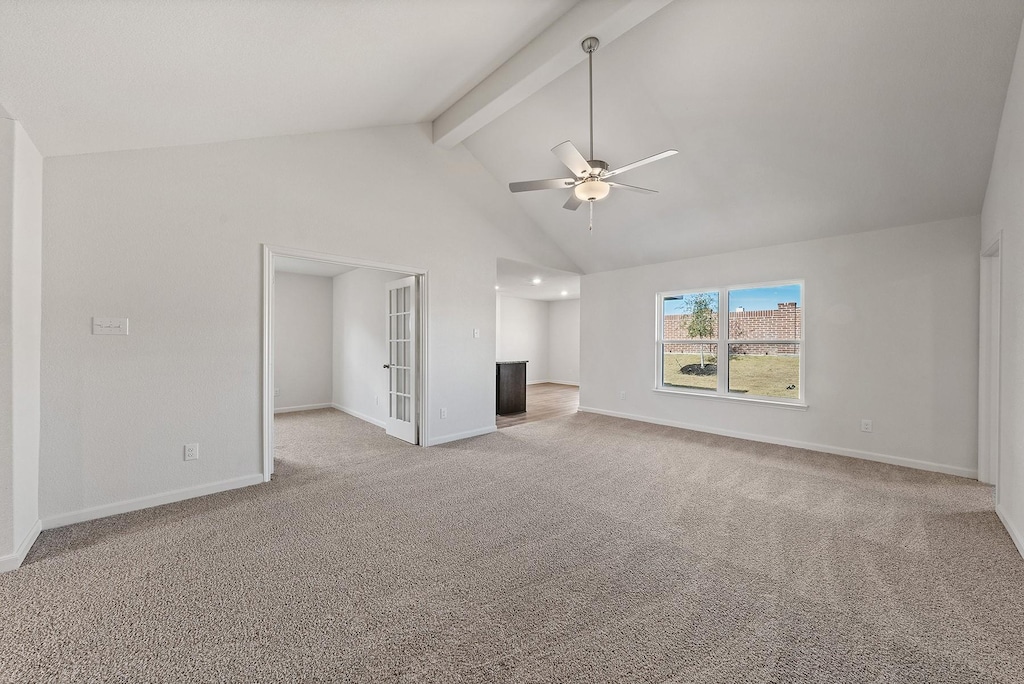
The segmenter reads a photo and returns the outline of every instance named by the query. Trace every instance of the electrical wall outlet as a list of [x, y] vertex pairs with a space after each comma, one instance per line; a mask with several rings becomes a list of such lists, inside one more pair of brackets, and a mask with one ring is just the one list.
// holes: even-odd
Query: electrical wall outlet
[[374, 399], [375, 405], [379, 405], [379, 395], [374, 395]]
[[274, 396], [276, 397], [280, 396], [280, 388], [275, 388], [274, 391]]
[[861, 431], [867, 433], [873, 433], [873, 421], [869, 419], [862, 419], [860, 427]]
[[184, 448], [184, 461], [193, 461], [199, 459], [199, 443], [193, 443], [191, 444], [186, 444]]
[[446, 419], [448, 414], [447, 413], [447, 408], [440, 408], [440, 418], [442, 419]]
[[480, 329], [478, 328], [474, 328], [473, 331], [473, 338], [480, 338]]
[[622, 400], [626, 400], [626, 392], [624, 391], [620, 391], [619, 394], [619, 399]]

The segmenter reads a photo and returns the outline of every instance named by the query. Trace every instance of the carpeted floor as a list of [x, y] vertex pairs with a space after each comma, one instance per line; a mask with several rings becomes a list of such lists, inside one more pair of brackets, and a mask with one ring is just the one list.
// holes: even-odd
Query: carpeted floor
[[430, 450], [407, 446], [342, 413], [324, 410], [278, 417], [278, 474], [270, 484], [44, 532], [21, 570], [0, 576], [0, 680], [14, 682], [55, 681], [816, 682], [1024, 682], [1024, 563], [992, 512], [990, 488], [959, 478], [585, 414], [520, 426]]

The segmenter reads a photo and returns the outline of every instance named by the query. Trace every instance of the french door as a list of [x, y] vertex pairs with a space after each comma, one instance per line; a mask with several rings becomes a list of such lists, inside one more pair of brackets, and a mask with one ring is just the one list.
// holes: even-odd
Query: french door
[[389, 386], [388, 390], [389, 412], [386, 422], [386, 433], [413, 444], [417, 443], [418, 390], [417, 386], [418, 368], [417, 358], [418, 346], [418, 303], [417, 280], [415, 275], [386, 283], [387, 303], [387, 336], [388, 362], [384, 367], [389, 372]]

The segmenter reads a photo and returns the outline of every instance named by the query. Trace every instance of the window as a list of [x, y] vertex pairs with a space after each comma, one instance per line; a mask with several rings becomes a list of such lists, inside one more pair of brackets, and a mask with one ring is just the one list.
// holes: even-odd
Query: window
[[[658, 335], [657, 339], [658, 381], [656, 389], [714, 396], [754, 399], [799, 405], [804, 397], [802, 381], [803, 321], [803, 284], [798, 281], [772, 284], [665, 293], [658, 294]], [[722, 306], [728, 314], [725, 318], [721, 314]]]

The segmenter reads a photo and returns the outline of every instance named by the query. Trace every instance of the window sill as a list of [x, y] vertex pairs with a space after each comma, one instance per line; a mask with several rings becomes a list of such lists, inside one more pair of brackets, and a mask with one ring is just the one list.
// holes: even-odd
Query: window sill
[[783, 409], [804, 411], [808, 410], [808, 405], [799, 401], [790, 401], [759, 397], [747, 397], [711, 392], [694, 391], [683, 389], [669, 389], [657, 387], [652, 390], [656, 393], [694, 397], [699, 397], [716, 400], [774, 407]]

